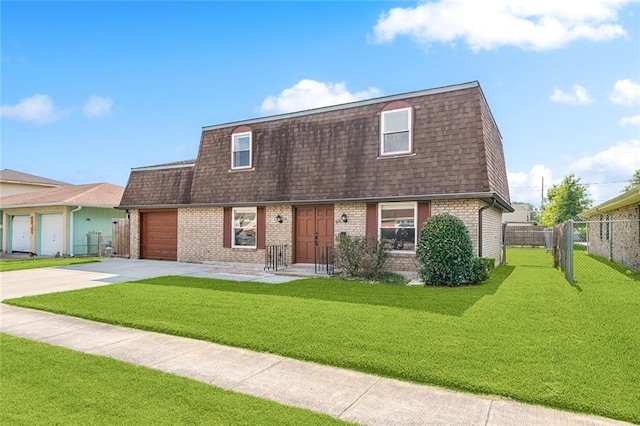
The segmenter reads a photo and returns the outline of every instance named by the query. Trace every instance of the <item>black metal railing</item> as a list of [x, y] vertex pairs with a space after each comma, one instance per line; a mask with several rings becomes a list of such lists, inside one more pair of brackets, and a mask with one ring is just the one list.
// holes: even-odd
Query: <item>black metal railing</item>
[[323, 274], [334, 275], [335, 271], [334, 260], [334, 248], [332, 244], [325, 245], [317, 245], [315, 248], [315, 274]]
[[265, 247], [265, 263], [264, 270], [267, 271], [267, 270], [278, 271], [278, 268], [286, 267], [286, 257], [287, 245], [269, 245]]

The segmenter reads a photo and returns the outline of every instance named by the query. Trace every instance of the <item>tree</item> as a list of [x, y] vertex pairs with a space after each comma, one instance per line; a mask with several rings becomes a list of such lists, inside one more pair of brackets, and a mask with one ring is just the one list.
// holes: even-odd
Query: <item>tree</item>
[[638, 169], [634, 174], [630, 180], [628, 185], [623, 188], [621, 192], [626, 192], [633, 188], [637, 186], [640, 186], [640, 169]]
[[589, 197], [587, 187], [580, 183], [580, 178], [576, 178], [572, 173], [564, 178], [560, 184], [552, 186], [548, 191], [547, 196], [548, 202], [542, 206], [542, 225], [546, 227], [561, 223], [570, 219], [577, 219], [579, 214], [583, 211], [591, 207], [592, 201]]

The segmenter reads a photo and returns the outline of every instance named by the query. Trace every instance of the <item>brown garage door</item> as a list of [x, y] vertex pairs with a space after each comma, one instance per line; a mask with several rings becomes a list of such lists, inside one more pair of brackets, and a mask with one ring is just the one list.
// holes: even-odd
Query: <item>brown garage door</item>
[[148, 259], [177, 261], [177, 210], [170, 211], [165, 211], [143, 212], [141, 215], [141, 258]]

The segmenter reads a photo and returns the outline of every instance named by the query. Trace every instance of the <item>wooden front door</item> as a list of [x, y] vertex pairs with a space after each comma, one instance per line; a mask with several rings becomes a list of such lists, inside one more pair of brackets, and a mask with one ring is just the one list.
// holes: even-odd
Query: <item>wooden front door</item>
[[314, 263], [316, 246], [324, 247], [328, 244], [332, 244], [334, 237], [334, 216], [333, 205], [312, 205], [308, 206], [298, 206], [295, 210], [296, 223], [295, 235], [295, 257], [294, 262], [299, 263]]

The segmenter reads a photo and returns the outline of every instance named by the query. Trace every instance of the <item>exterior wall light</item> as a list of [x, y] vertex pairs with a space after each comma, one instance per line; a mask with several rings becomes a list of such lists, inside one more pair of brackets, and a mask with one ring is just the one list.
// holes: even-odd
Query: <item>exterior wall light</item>
[[283, 221], [283, 219], [281, 215], [279, 213], [276, 217], [276, 222], [278, 223], [282, 223]]
[[348, 219], [346, 213], [342, 213], [341, 218], [342, 222], [347, 223], [348, 221]]

